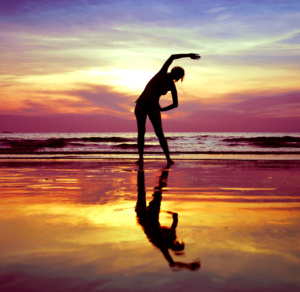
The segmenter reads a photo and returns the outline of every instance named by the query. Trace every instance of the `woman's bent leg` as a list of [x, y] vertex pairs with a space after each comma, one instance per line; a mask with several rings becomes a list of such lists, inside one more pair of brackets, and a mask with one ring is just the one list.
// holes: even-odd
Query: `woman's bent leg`
[[159, 140], [160, 144], [169, 163], [173, 163], [173, 162], [170, 157], [169, 152], [168, 144], [163, 132], [161, 120], [161, 114], [159, 109], [155, 109], [149, 113], [148, 113], [150, 120], [154, 128], [156, 134]]
[[136, 103], [135, 112], [137, 122], [138, 132], [138, 137], [137, 141], [138, 145], [139, 159], [137, 162], [139, 164], [143, 163], [144, 142], [145, 128], [145, 127], [147, 115], [145, 111], [142, 106], [141, 106], [137, 104]]

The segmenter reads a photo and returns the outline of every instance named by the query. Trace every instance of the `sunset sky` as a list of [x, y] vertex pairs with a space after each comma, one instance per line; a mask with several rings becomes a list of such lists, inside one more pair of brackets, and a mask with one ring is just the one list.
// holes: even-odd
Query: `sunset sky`
[[[247, 131], [300, 132], [300, 126], [300, 2], [296, 0], [245, 0], [187, 1], [167, 0], [155, 1], [77, 0], [16, 0], [0, 2], [0, 131], [29, 132], [61, 132], [136, 131], [136, 124], [133, 110], [135, 101], [151, 77], [156, 73], [171, 54], [184, 53], [199, 53], [202, 60], [181, 59], [173, 63], [185, 68], [186, 74], [185, 82], [177, 84], [179, 108], [163, 113], [165, 131]], [[171, 94], [161, 97], [161, 106], [171, 104]]]

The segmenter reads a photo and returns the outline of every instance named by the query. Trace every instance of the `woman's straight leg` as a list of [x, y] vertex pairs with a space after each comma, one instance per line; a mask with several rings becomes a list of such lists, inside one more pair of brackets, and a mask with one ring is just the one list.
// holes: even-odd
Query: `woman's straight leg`
[[169, 155], [169, 151], [168, 144], [163, 132], [161, 118], [161, 113], [159, 109], [157, 107], [150, 112], [148, 113], [149, 117], [150, 120], [154, 128], [154, 130], [159, 140], [161, 146], [168, 161], [169, 162], [173, 162], [170, 157]]
[[138, 137], [137, 141], [138, 145], [139, 159], [137, 162], [138, 163], [142, 163], [143, 161], [144, 143], [145, 127], [147, 115], [145, 111], [142, 106], [140, 106], [137, 102], [135, 109], [135, 114], [137, 122], [138, 132]]

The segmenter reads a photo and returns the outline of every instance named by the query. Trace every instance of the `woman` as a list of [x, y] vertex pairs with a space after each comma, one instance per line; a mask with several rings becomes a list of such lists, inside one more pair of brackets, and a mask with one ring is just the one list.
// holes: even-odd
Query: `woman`
[[[135, 112], [138, 128], [138, 143], [139, 159], [136, 163], [142, 166], [143, 162], [144, 140], [146, 119], [148, 115], [168, 162], [170, 164], [174, 163], [171, 159], [169, 153], [168, 145], [162, 129], [161, 116], [161, 111], [167, 111], [178, 107], [178, 99], [176, 87], [174, 82], [176, 82], [180, 79], [183, 81], [185, 73], [183, 68], [176, 66], [168, 73], [167, 71], [173, 60], [187, 57], [196, 60], [201, 57], [197, 54], [190, 53], [192, 54], [180, 54], [172, 55], [165, 63], [159, 72], [149, 81], [141, 95], [136, 102]], [[165, 95], [169, 91], [171, 91], [173, 103], [167, 107], [161, 108], [159, 104], [159, 99], [161, 95]]]

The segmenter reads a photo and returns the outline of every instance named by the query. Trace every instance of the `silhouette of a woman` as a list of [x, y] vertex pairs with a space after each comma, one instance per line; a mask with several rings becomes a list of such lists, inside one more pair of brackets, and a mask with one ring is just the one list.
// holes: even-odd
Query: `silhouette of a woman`
[[[146, 119], [148, 115], [168, 162], [170, 164], [174, 163], [171, 159], [169, 153], [168, 145], [162, 129], [161, 116], [161, 111], [167, 111], [178, 107], [178, 99], [176, 87], [174, 81], [176, 82], [180, 79], [183, 81], [185, 73], [183, 68], [176, 66], [168, 73], [167, 71], [173, 60], [188, 57], [195, 60], [197, 60], [201, 57], [197, 54], [190, 53], [192, 54], [180, 54], [172, 55], [165, 63], [159, 72], [149, 81], [144, 90], [136, 102], [135, 113], [137, 121], [138, 131], [138, 143], [139, 159], [136, 163], [140, 165], [143, 164], [144, 140]], [[159, 104], [159, 99], [161, 95], [165, 95], [169, 91], [171, 91], [173, 103], [167, 107], [161, 108]]]
[[178, 222], [178, 214], [173, 212], [167, 212], [173, 216], [173, 222], [170, 228], [169, 227], [161, 226], [159, 220], [160, 207], [162, 198], [163, 187], [167, 186], [167, 181], [169, 169], [168, 170], [169, 164], [162, 172], [160, 177], [158, 186], [154, 190], [153, 199], [149, 204], [147, 208], [146, 203], [146, 199], [145, 184], [144, 171], [141, 165], [138, 174], [138, 197], [136, 207], [137, 221], [141, 226], [149, 241], [160, 250], [168, 262], [170, 267], [174, 270], [178, 270], [187, 269], [193, 271], [200, 269], [200, 262], [199, 260], [189, 263], [174, 261], [168, 250], [170, 249], [176, 254], [180, 255], [183, 254], [184, 247], [184, 243], [177, 240], [176, 229]]

